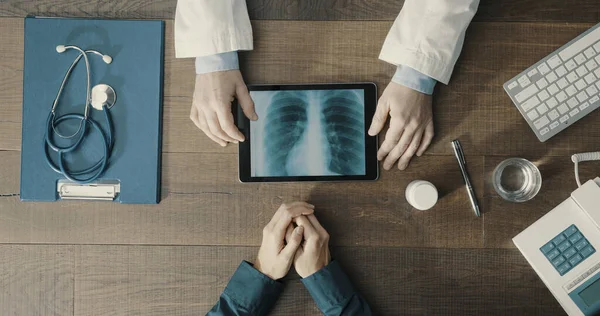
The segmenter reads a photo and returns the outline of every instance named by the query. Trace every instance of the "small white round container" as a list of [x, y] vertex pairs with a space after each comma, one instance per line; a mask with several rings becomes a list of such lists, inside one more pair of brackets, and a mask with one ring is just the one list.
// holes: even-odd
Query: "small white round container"
[[406, 199], [411, 206], [416, 209], [422, 211], [431, 209], [437, 203], [438, 197], [438, 192], [436, 187], [431, 183], [427, 181], [421, 180], [415, 180], [410, 183], [407, 187], [405, 193]]

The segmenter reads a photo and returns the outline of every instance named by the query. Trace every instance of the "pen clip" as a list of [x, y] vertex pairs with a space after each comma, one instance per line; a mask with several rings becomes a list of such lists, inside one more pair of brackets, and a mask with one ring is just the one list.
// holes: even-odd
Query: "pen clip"
[[461, 145], [459, 141], [457, 140], [453, 140], [452, 143], [452, 145], [454, 149], [458, 160], [464, 165], [466, 165], [466, 162], [463, 150]]

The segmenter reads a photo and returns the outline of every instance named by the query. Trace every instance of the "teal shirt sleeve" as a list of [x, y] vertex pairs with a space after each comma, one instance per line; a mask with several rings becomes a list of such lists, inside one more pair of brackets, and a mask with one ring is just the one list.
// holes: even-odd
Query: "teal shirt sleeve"
[[233, 315], [237, 316], [248, 315], [267, 315], [275, 304], [283, 289], [283, 283], [271, 279], [254, 268], [250, 263], [243, 261], [239, 266], [221, 295], [218, 302], [206, 315], [213, 316], [228, 316]]
[[436, 80], [408, 66], [398, 65], [395, 73], [392, 79], [392, 81], [396, 83], [407, 87], [425, 94], [431, 95], [433, 93], [435, 86], [437, 82]]
[[323, 314], [327, 316], [334, 315], [355, 315], [368, 316], [373, 314], [368, 304], [354, 288], [347, 276], [336, 261], [333, 261], [325, 267], [304, 279], [302, 281]]
[[197, 74], [202, 74], [220, 71], [233, 70], [239, 69], [239, 64], [238, 55], [237, 51], [233, 51], [229, 52], [222, 53], [206, 56], [196, 57], [195, 66]]

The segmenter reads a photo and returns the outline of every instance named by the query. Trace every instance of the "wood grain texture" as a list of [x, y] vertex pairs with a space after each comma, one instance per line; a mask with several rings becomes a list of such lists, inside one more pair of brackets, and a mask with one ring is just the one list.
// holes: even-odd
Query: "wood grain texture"
[[[75, 202], [43, 203], [19, 202], [17, 174], [13, 169], [20, 164], [18, 152], [0, 152], [0, 174], [10, 174], [10, 181], [0, 182], [0, 193], [6, 196], [0, 198], [0, 243], [119, 244], [238, 245], [259, 246], [261, 239], [261, 231], [283, 201], [306, 200], [316, 204], [318, 218], [331, 234], [333, 245], [350, 246], [463, 247], [477, 248], [483, 245], [483, 222], [473, 215], [465, 194], [461, 176], [454, 156], [424, 157], [416, 160], [408, 171], [402, 172], [396, 169], [382, 174], [380, 180], [372, 183], [325, 183], [241, 184], [237, 179], [237, 154], [163, 154], [163, 199], [159, 205], [121, 205], [114, 203]], [[404, 191], [409, 182], [415, 179], [431, 180], [440, 190], [441, 198], [434, 212], [420, 212], [412, 209], [405, 200]], [[483, 157], [470, 157], [469, 168], [473, 175], [483, 174]], [[475, 187], [483, 202], [483, 179], [473, 178]]]
[[[473, 23], [468, 33], [463, 54], [456, 67], [450, 86], [439, 86], [434, 98], [434, 117], [437, 135], [427, 155], [452, 155], [448, 142], [460, 137], [467, 155], [502, 155], [565, 156], [573, 153], [597, 150], [600, 143], [600, 112], [596, 111], [545, 143], [540, 143], [503, 90], [502, 84], [592, 25], [582, 24], [564, 25], [517, 23]], [[390, 26], [390, 22], [318, 22], [260, 21], [254, 23], [255, 51], [242, 54], [242, 70], [247, 83], [290, 83], [375, 81], [382, 92], [394, 71], [393, 67], [377, 59], [380, 47]], [[163, 145], [163, 152], [195, 152], [236, 153], [234, 145], [223, 149], [211, 141], [198, 130], [188, 118], [194, 83], [193, 59], [174, 59], [172, 25], [168, 22], [166, 34]], [[21, 133], [22, 39], [18, 36], [9, 36], [7, 46], [2, 48], [8, 57], [1, 60], [0, 86], [0, 150], [19, 150]], [[22, 19], [0, 19], [0, 32], [22, 34]]]
[[[73, 17], [91, 17], [132, 19], [174, 19], [177, 0], [110, 0], [106, 1], [94, 0], [90, 1], [76, 0], [2, 0], [0, 4], [0, 17], [23, 17], [27, 15]], [[372, 20], [391, 21], [395, 19], [403, 5], [404, 1], [374, 0], [365, 1], [357, 0], [246, 0], [248, 10], [251, 20]], [[596, 0], [575, 0], [571, 1], [553, 0], [540, 1], [532, 0], [481, 0], [478, 13], [475, 17], [475, 21], [525, 22], [529, 21], [560, 22], [583, 22], [596, 23], [600, 14], [600, 9]]]
[[73, 315], [74, 267], [74, 256], [73, 247], [69, 246], [47, 245], [0, 245], [0, 315], [37, 315], [42, 316], [57, 315]]
[[[573, 164], [569, 156], [561, 157], [550, 157], [524, 156], [537, 165], [542, 175], [542, 186], [540, 192], [533, 200], [522, 203], [514, 203], [503, 200], [494, 190], [492, 179], [493, 172], [497, 165], [507, 157], [485, 157], [485, 203], [487, 207], [484, 213], [484, 228], [485, 232], [484, 243], [485, 247], [514, 248], [512, 238], [568, 198], [577, 187], [574, 176]], [[580, 164], [580, 178], [583, 183], [600, 175], [598, 164], [593, 162]]]
[[[332, 254], [342, 265], [357, 289], [367, 300], [377, 315], [563, 315], [560, 307], [517, 250], [425, 249], [342, 247], [332, 249]], [[258, 248], [250, 247], [214, 247], [80, 246], [77, 255], [75, 282], [75, 315], [194, 315], [203, 314], [212, 307], [241, 260], [254, 260]], [[271, 315], [319, 315], [315, 304], [295, 273], [291, 273], [286, 279], [286, 286]]]

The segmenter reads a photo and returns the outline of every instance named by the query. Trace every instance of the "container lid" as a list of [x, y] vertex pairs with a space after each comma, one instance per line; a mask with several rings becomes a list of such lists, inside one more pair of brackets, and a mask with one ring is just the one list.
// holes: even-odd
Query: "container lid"
[[412, 188], [410, 194], [410, 202], [413, 207], [419, 210], [427, 210], [433, 207], [437, 203], [438, 197], [438, 192], [434, 185], [426, 181], [419, 183]]

